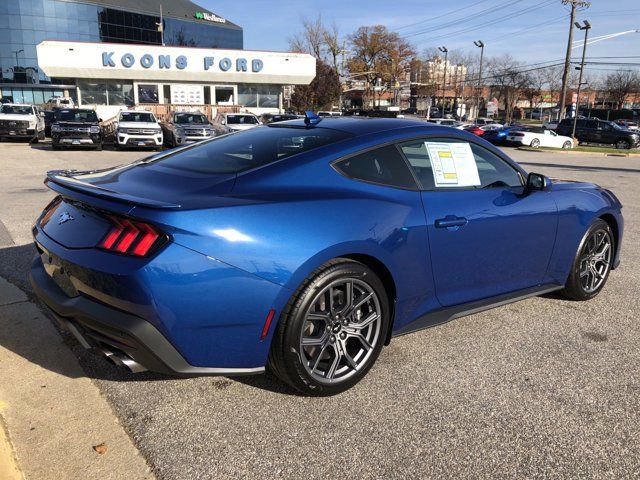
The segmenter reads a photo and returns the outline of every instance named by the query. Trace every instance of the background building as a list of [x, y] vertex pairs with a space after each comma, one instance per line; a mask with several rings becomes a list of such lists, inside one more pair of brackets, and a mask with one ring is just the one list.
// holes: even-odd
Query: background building
[[77, 42], [100, 42], [153, 45], [175, 46], [232, 49], [243, 49], [243, 31], [241, 27], [187, 0], [162, 0], [163, 16], [161, 23], [159, 1], [147, 0], [0, 0], [0, 82], [1, 96], [17, 102], [44, 103], [52, 96], [66, 94], [75, 97], [75, 82], [68, 78], [50, 77], [40, 68], [36, 46], [46, 40], [59, 40]]

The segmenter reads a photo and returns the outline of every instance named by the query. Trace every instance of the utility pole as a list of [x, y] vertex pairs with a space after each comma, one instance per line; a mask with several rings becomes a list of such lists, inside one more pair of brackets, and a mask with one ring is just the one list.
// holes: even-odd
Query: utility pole
[[584, 26], [577, 22], [575, 22], [575, 26], [579, 29], [584, 31], [585, 33], [582, 55], [577, 92], [577, 98], [576, 111], [574, 117], [572, 132], [572, 137], [575, 137], [575, 133], [577, 122], [578, 114], [580, 103], [580, 96], [582, 81], [586, 51], [588, 32], [591, 27], [590, 23], [586, 20], [583, 20]]
[[474, 45], [481, 48], [479, 67], [478, 79], [478, 83], [477, 87], [478, 89], [476, 99], [476, 120], [479, 116], [480, 110], [480, 105], [481, 85], [482, 73], [483, 55], [485, 44], [480, 40], [474, 41]]
[[446, 47], [442, 46], [443, 47], [438, 47], [438, 50], [444, 53], [445, 53], [444, 68], [443, 75], [443, 82], [442, 103], [442, 107], [441, 118], [446, 118], [444, 117], [445, 107], [446, 83], [447, 70], [448, 56], [448, 50]]
[[567, 93], [569, 78], [571, 54], [573, 39], [573, 29], [575, 21], [575, 14], [578, 7], [589, 8], [591, 4], [589, 1], [577, 0], [562, 0], [562, 4], [571, 6], [569, 29], [569, 33], [562, 81], [562, 85], [558, 121], [563, 119], [565, 111], [565, 101]]

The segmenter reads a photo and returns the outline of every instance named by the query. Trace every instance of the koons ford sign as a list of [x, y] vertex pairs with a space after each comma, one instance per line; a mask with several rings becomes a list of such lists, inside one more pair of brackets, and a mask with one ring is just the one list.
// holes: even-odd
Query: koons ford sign
[[[160, 69], [174, 69], [182, 70], [186, 69], [189, 63], [188, 57], [184, 55], [177, 55], [177, 56], [158, 54], [160, 55], [144, 54], [138, 57], [130, 53], [125, 53], [118, 57], [115, 56], [115, 52], [102, 52], [102, 63], [103, 67], [119, 67], [130, 68], [137, 64], [145, 69], [149, 69], [156, 65]], [[261, 71], [264, 65], [262, 59], [256, 59], [236, 58], [234, 63], [229, 57], [218, 58], [211, 56], [204, 56], [202, 66], [205, 71], [212, 70], [218, 70], [224, 72], [232, 70], [236, 72], [245, 72], [250, 71], [256, 73]]]

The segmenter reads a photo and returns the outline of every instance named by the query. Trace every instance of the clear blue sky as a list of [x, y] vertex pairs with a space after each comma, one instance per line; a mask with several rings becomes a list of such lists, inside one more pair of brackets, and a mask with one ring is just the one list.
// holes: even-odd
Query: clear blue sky
[[[481, 39], [487, 44], [486, 55], [497, 55], [508, 52], [522, 61], [530, 63], [564, 58], [568, 26], [568, 7], [563, 6], [560, 0], [457, 0], [453, 1], [431, 0], [297, 0], [195, 0], [199, 4], [244, 27], [244, 44], [246, 49], [287, 50], [287, 39], [299, 28], [301, 16], [315, 17], [319, 12], [326, 24], [336, 23], [342, 33], [349, 33], [362, 25], [382, 24], [406, 36], [420, 50], [445, 44], [449, 48], [473, 48], [472, 40]], [[593, 27], [588, 35], [593, 36], [640, 28], [640, 0], [593, 0], [590, 8], [579, 13], [577, 19], [588, 19]], [[588, 46], [587, 56], [640, 56], [640, 33], [634, 33]], [[616, 60], [640, 63], [640, 58]], [[576, 58], [581, 52], [576, 48]]]

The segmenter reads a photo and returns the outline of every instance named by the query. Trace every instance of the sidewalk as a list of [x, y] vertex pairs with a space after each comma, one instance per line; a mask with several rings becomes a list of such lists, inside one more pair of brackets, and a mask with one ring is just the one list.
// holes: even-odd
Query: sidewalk
[[[74, 355], [63, 343], [62, 339], [48, 318], [44, 316], [37, 306], [29, 301], [24, 292], [0, 277], [0, 393], [0, 415], [9, 434], [18, 466], [27, 480], [80, 478], [87, 479], [150, 479], [154, 476], [96, 386], [84, 373]], [[0, 480], [5, 480], [4, 476], [15, 474], [10, 446], [1, 440], [4, 435], [0, 434], [0, 465], [9, 467], [7, 474], [0, 467]], [[23, 478], [8, 476], [10, 480]]]
[[22, 480], [23, 476], [20, 472], [14, 457], [12, 447], [7, 437], [1, 417], [0, 418], [0, 480]]

